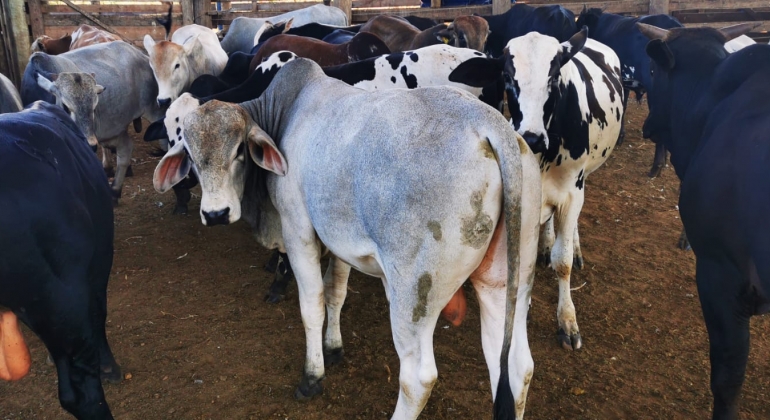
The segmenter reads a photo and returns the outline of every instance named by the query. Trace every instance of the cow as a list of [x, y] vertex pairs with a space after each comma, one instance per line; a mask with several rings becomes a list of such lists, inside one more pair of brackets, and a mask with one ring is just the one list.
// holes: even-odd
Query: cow
[[[620, 60], [625, 93], [623, 98], [627, 101], [631, 91], [635, 93], [637, 100], [641, 99], [650, 83], [649, 59], [644, 52], [644, 48], [648, 40], [636, 27], [636, 23], [640, 22], [666, 29], [682, 27], [681, 23], [675, 18], [669, 15], [661, 14], [636, 17], [623, 16], [610, 13], [604, 13], [601, 9], [584, 7], [577, 20], [577, 27], [587, 26], [590, 38], [608, 46], [617, 54]], [[656, 161], [649, 174], [650, 178], [658, 176], [665, 163], [665, 153], [662, 162]], [[623, 126], [618, 144], [622, 144], [625, 135], [625, 131]]]
[[254, 36], [254, 46], [251, 50], [251, 53], [256, 53], [263, 43], [274, 36], [282, 34], [294, 35], [322, 40], [329, 35], [336, 31], [341, 30], [349, 32], [358, 33], [363, 24], [348, 26], [327, 25], [325, 24], [312, 22], [301, 26], [294, 26], [294, 19], [291, 18], [285, 21], [268, 21], [264, 23]]
[[[58, 375], [58, 395], [61, 406], [79, 419], [113, 419], [100, 380], [117, 383], [122, 380], [121, 369], [115, 360], [106, 337], [107, 286], [113, 261], [113, 214], [110, 189], [106, 177], [80, 129], [60, 107], [40, 101], [20, 112], [0, 115], [0, 173], [0, 274], [0, 317], [2, 321], [0, 336], [14, 335], [22, 344], [16, 351], [28, 354], [16, 321], [20, 320], [39, 336], [51, 355]], [[25, 372], [16, 370], [14, 379], [19, 379]], [[6, 363], [0, 359], [0, 373]]]
[[487, 42], [487, 51], [494, 57], [501, 56], [508, 41], [516, 37], [522, 36], [534, 31], [542, 34], [551, 36], [562, 42], [566, 41], [577, 32], [574, 13], [559, 5], [534, 7], [524, 4], [514, 4], [508, 11], [500, 15], [482, 16], [488, 23], [490, 32]]
[[249, 66], [249, 72], [256, 68], [264, 59], [279, 51], [290, 51], [301, 57], [311, 59], [323, 67], [337, 65], [391, 53], [386, 44], [376, 35], [366, 32], [359, 32], [349, 42], [341, 44], [330, 44], [319, 40], [293, 35], [281, 34], [268, 39], [256, 53]]
[[255, 45], [254, 39], [255, 35], [265, 22], [269, 21], [276, 22], [286, 21], [292, 18], [294, 19], [294, 25], [298, 27], [307, 24], [315, 22], [329, 25], [346, 26], [348, 25], [346, 13], [338, 8], [318, 4], [312, 6], [290, 12], [269, 18], [259, 18], [237, 17], [231, 23], [226, 34], [222, 40], [221, 45], [225, 52], [229, 54], [233, 52], [238, 51], [245, 53], [249, 53]]
[[16, 112], [21, 111], [23, 107], [19, 93], [13, 83], [4, 75], [0, 73], [0, 114]]
[[678, 28], [667, 30], [639, 23], [639, 29], [651, 40], [645, 49], [652, 61], [652, 84], [648, 89], [650, 113], [642, 128], [645, 137], [660, 134], [671, 154], [671, 162], [680, 181], [679, 211], [696, 259], [696, 281], [709, 341], [711, 372], [710, 384], [713, 395], [713, 419], [737, 419], [739, 398], [748, 359], [750, 334], [749, 317], [770, 312], [770, 233], [766, 219], [770, 206], [766, 183], [770, 173], [766, 160], [770, 149], [770, 104], [767, 100], [770, 90], [767, 74], [770, 70], [770, 45], [752, 45], [730, 55], [724, 47], [725, 43], [750, 31], [757, 23], [741, 24], [721, 29], [705, 28]]
[[249, 78], [249, 65], [255, 55], [251, 54], [247, 54], [239, 52], [234, 52], [229, 56], [227, 64], [222, 72], [219, 76], [205, 74], [198, 77], [194, 80], [187, 91], [193, 93], [196, 97], [209, 96], [224, 91], [243, 83]]
[[555, 269], [559, 282], [559, 300], [557, 314], [559, 328], [557, 334], [560, 345], [569, 351], [582, 348], [582, 340], [578, 327], [575, 310], [570, 294], [570, 276], [573, 267], [582, 268], [584, 263], [578, 237], [577, 224], [584, 199], [585, 178], [603, 164], [616, 145], [625, 108], [619, 58], [609, 47], [587, 37], [587, 27], [582, 30], [563, 43], [552, 37], [533, 32], [509, 41], [502, 57], [497, 59], [479, 58], [462, 64], [454, 71], [466, 74], [466, 83], [472, 84], [474, 74], [479, 84], [490, 83], [489, 77], [496, 77], [495, 71], [504, 73], [511, 122], [539, 159], [543, 185], [543, 231], [540, 237], [540, 259]]
[[[158, 85], [158, 94], [157, 101], [159, 106], [166, 107], [183, 92], [187, 90], [195, 79], [204, 74], [217, 76], [222, 73], [228, 61], [227, 53], [221, 47], [217, 37], [210, 28], [195, 24], [190, 24], [182, 27], [175, 31], [171, 37], [170, 41], [155, 42], [149, 34], [144, 37], [143, 44], [149, 56], [149, 62]], [[166, 25], [167, 35], [170, 31], [170, 19]]]
[[[232, 223], [244, 217], [260, 232], [270, 232], [272, 236], [256, 235], [261, 241], [283, 241], [297, 278], [307, 346], [304, 374], [294, 396], [302, 401], [320, 393], [325, 362], [337, 361], [344, 355], [338, 321], [351, 267], [383, 280], [390, 304], [391, 326], [401, 364], [399, 398], [392, 418], [416, 419], [425, 405], [437, 376], [431, 341], [440, 311], [469, 276], [479, 294], [482, 322], [482, 343], [490, 374], [496, 418], [512, 419], [523, 415], [533, 364], [526, 336], [526, 315], [536, 259], [540, 197], [539, 175], [535, 158], [501, 114], [465, 92], [446, 87], [369, 93], [327, 77], [315, 62], [299, 58], [285, 65], [263, 96], [240, 105], [210, 101], [186, 116], [184, 144], [177, 144], [159, 163], [152, 180], [157, 191], [165, 191], [192, 169], [200, 176], [202, 191], [200, 218], [206, 226]], [[323, 280], [319, 260], [325, 248], [334, 257]], [[328, 312], [327, 335], [323, 341], [324, 301]]]
[[64, 53], [70, 50], [70, 46], [72, 41], [72, 38], [68, 33], [60, 38], [54, 39], [46, 35], [42, 35], [34, 40], [30, 48], [30, 53], [32, 54], [36, 52], [43, 52], [52, 55], [56, 55]]
[[391, 52], [402, 52], [436, 44], [453, 42], [454, 40], [449, 38], [449, 31], [446, 25], [442, 23], [430, 28], [421, 31], [404, 19], [400, 17], [385, 15], [379, 15], [369, 20], [360, 30], [360, 32], [369, 32], [376, 35], [385, 42]]
[[[123, 183], [131, 160], [133, 145], [127, 131], [128, 125], [142, 117], [154, 121], [163, 116], [163, 110], [156, 104], [157, 88], [147, 57], [138, 49], [122, 40], [85, 47], [56, 56], [50, 56], [44, 53], [33, 54], [24, 72], [21, 88], [22, 103], [26, 106], [37, 100], [58, 104], [69, 114], [86, 136], [91, 146], [95, 148], [99, 143], [105, 151], [115, 148], [117, 156], [117, 168], [112, 186], [113, 195], [116, 203], [120, 197]], [[110, 171], [111, 159], [106, 155], [102, 161], [106, 171]]]
[[70, 46], [70, 50], [72, 50], [95, 44], [122, 40], [121, 38], [111, 33], [89, 25], [83, 24], [72, 34], [72, 38]]
[[357, 33], [349, 31], [342, 29], [338, 29], [323, 38], [322, 41], [332, 44], [341, 44], [350, 41]]

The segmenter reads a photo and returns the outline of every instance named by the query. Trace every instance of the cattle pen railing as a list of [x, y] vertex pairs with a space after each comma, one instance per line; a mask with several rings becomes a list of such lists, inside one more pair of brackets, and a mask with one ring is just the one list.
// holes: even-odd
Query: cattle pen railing
[[[44, 34], [56, 38], [72, 32], [82, 23], [101, 27], [139, 46], [144, 35], [148, 34], [158, 41], [165, 36], [164, 28], [155, 21], [167, 13], [168, 2], [141, 0], [2, 0], [0, 11], [0, 31], [2, 38], [0, 53], [0, 71], [10, 77], [17, 85], [28, 59], [30, 46], [33, 40]], [[603, 9], [607, 12], [633, 16], [661, 13], [671, 14], [687, 26], [706, 26], [719, 27], [741, 22], [756, 21], [761, 25], [749, 35], [760, 41], [768, 42], [770, 27], [770, 0], [624, 0], [590, 1], [564, 0], [558, 3], [578, 14], [585, 7]], [[192, 23], [225, 30], [235, 17], [270, 17], [290, 11], [322, 3], [322, 1], [258, 0], [218, 1], [206, 0], [173, 0], [172, 24], [174, 28]], [[474, 13], [485, 15], [504, 13], [510, 6], [510, 0], [492, 0], [492, 4], [460, 7], [441, 7], [441, 0], [431, 0], [431, 7], [420, 8], [420, 0], [325, 0], [329, 4], [345, 11], [351, 23], [359, 23], [379, 14], [412, 15], [448, 21], [460, 16]], [[557, 4], [555, 0], [525, 0], [520, 3], [538, 5]]]

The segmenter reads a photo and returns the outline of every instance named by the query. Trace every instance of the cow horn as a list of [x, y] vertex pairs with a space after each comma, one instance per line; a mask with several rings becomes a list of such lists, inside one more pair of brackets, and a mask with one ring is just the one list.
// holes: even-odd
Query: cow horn
[[761, 22], [750, 22], [730, 26], [719, 29], [719, 30], [725, 37], [727, 42], [731, 40], [747, 33], [753, 29], [761, 25]]
[[659, 39], [663, 40], [668, 36], [669, 31], [652, 25], [641, 23], [636, 23], [637, 26], [642, 34], [646, 36], [649, 40]]

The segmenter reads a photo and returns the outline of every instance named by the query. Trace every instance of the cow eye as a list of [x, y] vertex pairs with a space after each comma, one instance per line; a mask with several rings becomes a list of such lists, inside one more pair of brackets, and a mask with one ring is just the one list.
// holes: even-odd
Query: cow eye
[[181, 64], [177, 63], [174, 68], [175, 69], [177, 69], [181, 66], [179, 65]]
[[69, 108], [64, 104], [62, 104], [64, 110], [67, 114], [71, 114], [71, 112]]
[[238, 148], [236, 155], [236, 160], [242, 160], [243, 158], [245, 148], [245, 144], [243, 143], [241, 143]]

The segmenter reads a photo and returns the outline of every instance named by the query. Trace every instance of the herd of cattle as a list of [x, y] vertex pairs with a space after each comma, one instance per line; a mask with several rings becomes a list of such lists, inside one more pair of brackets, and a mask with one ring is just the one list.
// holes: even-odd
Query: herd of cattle
[[[19, 92], [4, 76], [0, 85], [0, 315], [0, 378], [13, 381], [25, 375], [31, 362], [16, 317], [42, 338], [57, 368], [60, 405], [79, 419], [112, 419], [100, 382], [123, 379], [105, 336], [106, 290], [113, 259], [113, 211], [130, 168], [133, 145], [128, 128], [142, 132], [142, 117], [150, 122], [144, 140], [158, 140], [165, 152], [154, 173], [153, 184], [160, 193], [173, 189], [178, 199], [173, 213], [187, 213], [191, 187], [201, 184], [200, 217], [205, 226], [248, 221], [259, 244], [276, 251], [270, 265], [276, 276], [266, 300], [280, 301], [291, 278], [296, 277], [307, 344], [303, 376], [294, 396], [304, 400], [322, 392], [323, 369], [344, 357], [339, 321], [351, 267], [382, 280], [389, 302], [394, 343], [400, 359], [400, 390], [393, 419], [417, 419], [437, 378], [431, 338], [439, 315], [459, 325], [466, 307], [461, 285], [470, 278], [481, 308], [482, 344], [489, 371], [496, 419], [522, 418], [534, 364], [527, 341], [526, 322], [537, 259], [551, 266], [559, 279], [558, 342], [569, 351], [583, 346], [570, 293], [570, 271], [583, 266], [578, 230], [586, 177], [604, 163], [623, 138], [623, 120], [629, 93], [647, 94], [650, 112], [642, 133], [658, 145], [651, 177], [660, 172], [668, 151], [681, 184], [680, 211], [697, 262], [696, 279], [709, 337], [714, 419], [735, 418], [748, 355], [750, 316], [770, 311], [770, 189], [770, 101], [770, 46], [756, 44], [744, 35], [755, 26], [744, 24], [722, 29], [686, 29], [670, 16], [625, 17], [586, 9], [577, 17], [564, 7], [515, 5], [502, 16], [463, 16], [448, 24], [415, 17], [378, 16], [361, 25], [349, 25], [341, 10], [319, 4], [270, 19], [236, 18], [221, 42], [210, 28], [190, 24], [172, 32], [166, 18], [167, 41], [144, 37], [144, 51], [86, 24], [70, 37], [36, 39]], [[327, 273], [321, 275], [320, 258], [331, 256]], [[102, 148], [102, 167], [93, 154]]]

